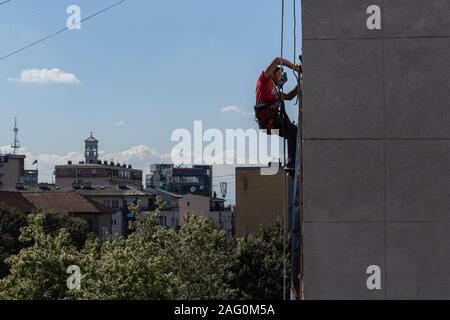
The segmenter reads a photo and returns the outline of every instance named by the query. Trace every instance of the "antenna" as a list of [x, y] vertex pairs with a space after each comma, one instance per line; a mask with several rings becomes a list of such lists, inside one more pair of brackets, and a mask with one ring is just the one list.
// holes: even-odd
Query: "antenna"
[[228, 183], [226, 182], [220, 182], [220, 186], [221, 192], [223, 198], [226, 198], [227, 194], [227, 189]]
[[15, 122], [13, 132], [14, 130], [14, 140], [11, 146], [11, 147], [13, 150], [13, 151], [14, 156], [17, 152], [17, 148], [18, 150], [21, 146], [20, 147], [20, 142], [18, 138], [19, 128], [18, 130], [17, 121], [17, 117], [15, 117]]

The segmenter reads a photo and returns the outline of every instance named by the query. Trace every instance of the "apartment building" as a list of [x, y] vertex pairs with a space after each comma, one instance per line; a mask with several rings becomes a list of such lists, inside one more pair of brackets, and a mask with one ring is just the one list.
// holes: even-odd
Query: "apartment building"
[[217, 198], [215, 194], [212, 198], [191, 194], [183, 196], [179, 203], [180, 208], [179, 212], [180, 226], [184, 226], [186, 215], [193, 214], [197, 214], [212, 220], [217, 228], [223, 229], [229, 237], [234, 236], [234, 213], [231, 207], [226, 207], [224, 199]]
[[199, 165], [195, 165], [189, 168], [183, 168], [168, 164], [155, 164], [150, 167], [151, 174], [146, 176], [146, 187], [164, 190], [173, 193], [182, 195], [187, 194], [195, 194], [207, 197], [212, 197], [212, 184], [213, 170], [212, 166]]
[[129, 206], [134, 205], [138, 205], [141, 211], [144, 212], [153, 211], [155, 207], [156, 197], [133, 186], [100, 186], [94, 187], [78, 189], [75, 191], [91, 199], [104, 207], [112, 210], [112, 234], [125, 235], [128, 233], [128, 222], [133, 218], [129, 210]]
[[9, 154], [7, 155], [0, 155], [0, 190], [9, 190], [14, 189], [23, 185], [25, 177], [25, 155], [17, 155]]
[[103, 161], [99, 160], [98, 147], [99, 141], [92, 135], [85, 140], [85, 160], [75, 164], [71, 161], [68, 161], [67, 165], [59, 165], [55, 167], [55, 184], [60, 188], [80, 188], [92, 186], [107, 186], [111, 185], [122, 186], [127, 185], [142, 188], [142, 184], [143, 174], [142, 170], [133, 169], [132, 165], [121, 164], [113, 161]]

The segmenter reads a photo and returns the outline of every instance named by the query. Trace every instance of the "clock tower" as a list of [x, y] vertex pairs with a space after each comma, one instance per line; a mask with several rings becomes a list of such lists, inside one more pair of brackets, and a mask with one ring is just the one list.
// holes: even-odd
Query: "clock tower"
[[94, 138], [92, 132], [91, 133], [90, 137], [85, 140], [85, 163], [88, 164], [97, 164], [98, 160], [98, 140]]

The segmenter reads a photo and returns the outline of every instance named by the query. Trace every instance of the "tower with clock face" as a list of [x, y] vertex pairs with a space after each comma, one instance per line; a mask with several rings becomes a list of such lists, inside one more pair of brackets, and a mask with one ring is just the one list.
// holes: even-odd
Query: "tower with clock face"
[[98, 160], [98, 145], [99, 141], [93, 137], [92, 131], [90, 137], [85, 140], [85, 163], [88, 164], [97, 164]]

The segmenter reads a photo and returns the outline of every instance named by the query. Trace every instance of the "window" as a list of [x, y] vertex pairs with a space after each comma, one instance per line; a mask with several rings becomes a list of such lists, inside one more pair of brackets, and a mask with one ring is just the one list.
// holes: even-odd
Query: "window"
[[190, 202], [187, 202], [187, 206], [190, 207]]
[[102, 226], [101, 231], [102, 229], [102, 241], [104, 242], [106, 241], [109, 234], [109, 230], [108, 226]]
[[109, 208], [111, 208], [111, 201], [109, 200], [104, 200], [103, 203], [104, 207]]
[[119, 207], [119, 201], [117, 200], [113, 200], [112, 203], [112, 208], [114, 209], [118, 209]]
[[92, 173], [91, 171], [92, 176], [94, 176], [94, 178], [97, 174], [97, 170], [96, 169], [92, 169]]

